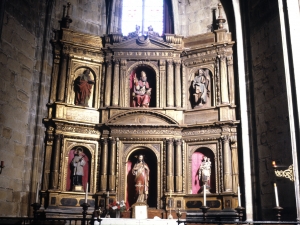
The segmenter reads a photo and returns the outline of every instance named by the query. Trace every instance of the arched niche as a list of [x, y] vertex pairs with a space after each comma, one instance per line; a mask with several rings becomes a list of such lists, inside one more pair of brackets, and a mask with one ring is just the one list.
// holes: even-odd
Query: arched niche
[[153, 148], [152, 146], [144, 146], [139, 144], [132, 146], [131, 150], [129, 150], [124, 158], [125, 162], [123, 165], [125, 165], [125, 178], [123, 187], [125, 192], [125, 200], [131, 207], [135, 202], [134, 196], [135, 194], [135, 187], [134, 176], [132, 173], [132, 169], [137, 161], [138, 154], [144, 155], [145, 159], [144, 161], [148, 166], [150, 170], [149, 183], [149, 193], [147, 203], [150, 207], [157, 208], [159, 205], [160, 193], [159, 189], [160, 185], [160, 174], [159, 170], [160, 166], [160, 162], [158, 154]]
[[203, 183], [201, 179], [199, 181], [200, 167], [203, 162], [204, 156], [205, 156], [210, 159], [211, 163], [211, 169], [210, 186], [210, 190], [208, 190], [212, 193], [216, 193], [216, 170], [215, 172], [216, 163], [215, 165], [216, 158], [214, 153], [210, 148], [206, 147], [200, 147], [195, 150], [192, 154], [190, 159], [191, 161], [191, 193], [189, 194], [199, 194], [203, 191], [201, 187], [203, 186]]
[[[195, 109], [199, 109], [213, 107], [215, 104], [215, 99], [214, 101], [215, 96], [214, 79], [213, 75], [212, 68], [206, 67], [201, 67], [197, 68], [193, 68], [190, 72], [189, 80], [188, 93], [189, 93], [188, 98], [188, 102], [191, 108]], [[194, 81], [198, 79], [195, 77], [199, 77], [199, 72], [201, 70], [204, 72], [198, 80], [201, 79], [201, 84], [205, 90], [206, 92], [202, 94], [198, 93], [196, 93], [196, 91], [194, 87]], [[206, 101], [204, 102], [200, 99], [206, 95], [205, 97]], [[195, 99], [198, 98], [198, 101]]]
[[91, 161], [91, 154], [87, 147], [81, 146], [75, 146], [69, 151], [68, 155], [67, 172], [66, 187], [66, 191], [72, 191], [72, 182], [74, 178], [74, 168], [72, 165], [72, 160], [74, 159], [75, 155], [76, 149], [81, 148], [82, 150], [82, 157], [86, 163], [85, 164], [83, 167], [83, 172], [84, 174], [82, 178], [82, 184], [84, 192], [86, 189], [86, 184], [91, 182], [90, 181]]
[[[72, 95], [70, 100], [71, 104], [80, 105], [78, 106], [83, 106], [85, 105], [81, 105], [78, 101], [78, 93], [80, 88], [79, 85], [80, 85], [84, 86], [86, 90], [85, 91], [87, 94], [89, 91], [90, 95], [90, 96], [88, 100], [88, 105], [85, 107], [95, 107], [95, 91], [96, 77], [95, 72], [92, 68], [84, 66], [79, 66], [81, 67], [75, 68], [72, 84], [72, 91], [73, 89]], [[88, 76], [90, 80], [88, 83], [84, 83], [80, 84], [80, 78], [84, 73], [87, 70], [91, 71], [90, 72]]]
[[158, 85], [159, 77], [158, 79], [159, 74], [158, 70], [155, 66], [148, 62], [138, 62], [134, 64], [128, 69], [129, 83], [129, 94], [128, 101], [130, 102], [126, 103], [132, 107], [133, 107], [132, 96], [133, 96], [134, 80], [135, 74], [137, 78], [139, 81], [141, 74], [143, 70], [146, 74], [149, 85], [152, 90], [151, 91], [151, 98], [150, 102], [149, 107], [158, 107], [158, 102], [159, 90], [158, 92], [159, 83]]

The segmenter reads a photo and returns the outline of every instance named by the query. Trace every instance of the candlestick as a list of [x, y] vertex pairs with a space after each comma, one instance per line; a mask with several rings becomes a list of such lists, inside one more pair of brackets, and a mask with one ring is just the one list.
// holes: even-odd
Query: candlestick
[[85, 203], [87, 203], [88, 189], [88, 184], [87, 182], [86, 187], [85, 199]]
[[39, 184], [40, 183], [37, 183], [36, 194], [36, 203], [38, 203], [39, 191], [38, 192]]
[[1, 161], [1, 167], [4, 167], [4, 161]]
[[240, 191], [240, 186], [238, 184], [238, 206], [241, 206]]
[[276, 207], [280, 207], [279, 206], [278, 193], [276, 183], [274, 183], [275, 199], [276, 203]]
[[204, 198], [204, 204], [202, 205], [206, 206], [206, 184], [204, 184], [203, 194]]

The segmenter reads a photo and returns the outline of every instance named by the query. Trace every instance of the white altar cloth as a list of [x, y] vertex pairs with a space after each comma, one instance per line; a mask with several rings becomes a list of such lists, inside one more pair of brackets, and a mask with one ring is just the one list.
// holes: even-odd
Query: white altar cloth
[[102, 218], [101, 225], [178, 225], [176, 221], [178, 220], [176, 219], [137, 219], [121, 218], [115, 219], [117, 218]]

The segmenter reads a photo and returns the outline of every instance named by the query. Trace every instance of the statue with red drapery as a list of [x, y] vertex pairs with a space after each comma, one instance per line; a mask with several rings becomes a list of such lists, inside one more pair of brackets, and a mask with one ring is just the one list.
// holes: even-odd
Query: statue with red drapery
[[86, 69], [83, 74], [80, 75], [75, 81], [75, 88], [74, 86], [75, 92], [75, 105], [85, 106], [88, 107], [88, 102], [90, 98], [91, 94], [92, 86], [95, 82], [90, 77], [90, 70], [88, 69]]

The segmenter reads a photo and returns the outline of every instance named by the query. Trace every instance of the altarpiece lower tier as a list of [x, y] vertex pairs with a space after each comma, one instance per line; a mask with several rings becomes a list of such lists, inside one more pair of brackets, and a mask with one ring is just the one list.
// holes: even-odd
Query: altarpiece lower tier
[[[173, 34], [166, 34], [162, 37], [149, 28], [146, 35], [140, 35], [138, 30], [125, 37], [120, 34], [112, 34], [101, 37], [80, 33], [65, 26], [56, 32], [55, 38], [52, 40], [54, 57], [51, 92], [48, 108], [48, 117], [44, 119], [47, 132], [42, 190], [42, 203], [47, 211], [55, 211], [80, 208], [87, 191], [87, 201], [93, 208], [100, 207], [104, 208], [116, 201], [124, 200], [127, 207], [132, 207], [141, 196], [150, 209], [163, 210], [175, 209], [198, 210], [203, 204], [204, 184], [207, 204], [212, 210], [234, 209], [237, 205], [237, 189], [239, 181], [238, 146], [237, 139], [239, 122], [236, 118], [235, 91], [233, 63], [233, 42], [230, 34], [224, 29], [191, 37], [184, 37]], [[139, 172], [134, 170], [139, 162], [145, 169], [143, 179], [137, 182]]]

